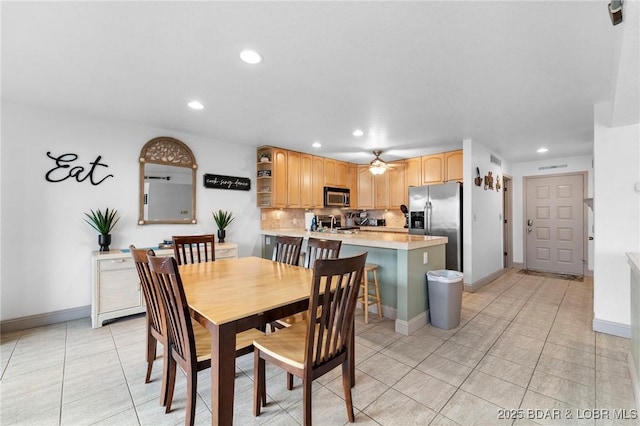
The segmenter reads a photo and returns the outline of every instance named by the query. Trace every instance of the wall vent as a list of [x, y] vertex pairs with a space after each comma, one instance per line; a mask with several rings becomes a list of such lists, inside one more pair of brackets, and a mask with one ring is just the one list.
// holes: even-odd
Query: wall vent
[[496, 156], [492, 154], [490, 154], [490, 162], [495, 164], [499, 166], [501, 166], [502, 162], [501, 159]]
[[560, 164], [562, 165], [557, 165], [545, 166], [539, 167], [538, 170], [545, 170], [563, 168], [567, 168], [567, 164]]

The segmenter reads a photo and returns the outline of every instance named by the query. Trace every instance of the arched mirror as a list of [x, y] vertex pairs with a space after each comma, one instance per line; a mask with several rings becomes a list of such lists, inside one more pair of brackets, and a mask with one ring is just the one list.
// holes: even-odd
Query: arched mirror
[[197, 165], [193, 153], [182, 141], [169, 137], [159, 137], [151, 140], [145, 144], [140, 153], [140, 169], [139, 224], [196, 224], [196, 175]]

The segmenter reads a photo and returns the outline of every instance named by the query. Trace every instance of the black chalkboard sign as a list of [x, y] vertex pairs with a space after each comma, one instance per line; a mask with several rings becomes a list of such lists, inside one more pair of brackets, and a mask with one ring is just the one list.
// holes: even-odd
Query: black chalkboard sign
[[251, 182], [249, 178], [228, 176], [220, 175], [208, 174], [204, 174], [203, 179], [203, 183], [205, 188], [223, 189], [232, 190], [240, 190], [249, 191], [251, 188]]

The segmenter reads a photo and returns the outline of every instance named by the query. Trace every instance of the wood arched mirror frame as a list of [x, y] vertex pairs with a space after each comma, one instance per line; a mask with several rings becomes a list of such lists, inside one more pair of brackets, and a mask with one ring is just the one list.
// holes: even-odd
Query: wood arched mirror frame
[[139, 225], [154, 224], [196, 224], [196, 177], [197, 165], [194, 155], [187, 145], [176, 139], [169, 137], [157, 137], [146, 143], [142, 149], [139, 157], [140, 167], [139, 190]]

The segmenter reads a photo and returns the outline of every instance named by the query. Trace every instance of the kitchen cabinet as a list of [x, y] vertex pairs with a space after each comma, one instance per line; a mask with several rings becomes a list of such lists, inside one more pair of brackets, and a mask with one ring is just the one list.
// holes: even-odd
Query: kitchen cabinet
[[273, 164], [272, 160], [273, 156], [273, 149], [270, 147], [260, 147], [257, 152], [258, 159], [257, 168], [256, 186], [257, 196], [257, 203], [258, 207], [271, 207], [273, 204]]
[[[104, 321], [144, 312], [146, 308], [142, 291], [133, 259], [129, 250], [113, 250], [106, 252], [92, 252], [92, 295], [91, 318], [93, 328], [102, 327]], [[216, 261], [238, 257], [237, 244], [229, 243], [216, 243], [215, 248], [215, 255]], [[173, 249], [159, 249], [154, 251], [158, 257], [163, 257], [173, 256]]]
[[347, 187], [348, 163], [332, 159], [324, 158], [324, 186], [337, 187]]
[[322, 208], [324, 205], [324, 160], [322, 157], [312, 156], [312, 184], [313, 202], [311, 207], [316, 208]]
[[420, 156], [415, 158], [411, 158], [406, 161], [406, 183], [407, 187], [412, 186], [422, 186], [422, 160]]
[[374, 189], [374, 177], [369, 170], [369, 165], [359, 165], [357, 168], [357, 209], [374, 209], [375, 190]]
[[299, 152], [289, 151], [287, 153], [287, 170], [286, 174], [287, 190], [287, 199], [286, 206], [292, 208], [298, 208], [302, 207], [301, 198], [301, 155]]
[[445, 182], [454, 181], [463, 182], [463, 150], [456, 150], [458, 151], [444, 152], [445, 172]]
[[407, 168], [405, 162], [393, 162], [385, 174], [389, 175], [388, 181], [389, 193], [389, 202], [388, 209], [399, 210], [401, 205], [408, 205], [408, 188], [406, 176]]
[[308, 154], [301, 154], [300, 159], [300, 203], [302, 208], [315, 208], [313, 198], [313, 156]]
[[347, 185], [350, 190], [350, 207], [355, 209], [358, 204], [358, 193], [357, 189], [358, 185], [357, 186], [358, 176], [358, 166], [354, 164], [348, 164], [347, 175]]
[[287, 206], [288, 200], [287, 168], [287, 151], [279, 148], [273, 148], [273, 176], [272, 174], [273, 189], [272, 199], [273, 199], [272, 207], [281, 208]]
[[442, 152], [441, 154], [437, 154], [425, 156], [421, 157], [422, 161], [422, 185], [439, 184], [444, 182], [444, 155]]
[[387, 209], [389, 205], [389, 168], [385, 173], [381, 175], [374, 175], [374, 186], [375, 190], [374, 209]]

